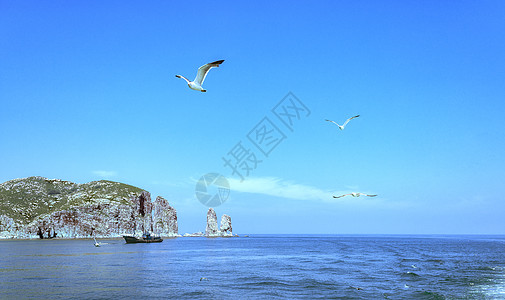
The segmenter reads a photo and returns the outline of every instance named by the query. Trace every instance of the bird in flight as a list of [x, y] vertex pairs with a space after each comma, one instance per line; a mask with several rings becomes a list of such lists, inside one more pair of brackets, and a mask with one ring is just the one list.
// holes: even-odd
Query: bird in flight
[[174, 75], [178, 78], [183, 78], [187, 83], [190, 89], [197, 90], [197, 91], [206, 92], [206, 91], [202, 86], [206, 76], [210, 69], [215, 67], [219, 67], [220, 64], [224, 62], [224, 60], [219, 60], [214, 62], [208, 63], [202, 66], [198, 69], [197, 75], [194, 81], [191, 81], [181, 75]]
[[358, 197], [363, 196], [374, 197], [378, 195], [365, 194], [363, 193], [358, 193], [352, 192], [354, 193], [350, 193], [338, 196], [333, 196], [333, 198], [340, 198], [345, 196], [349, 196], [349, 195], [354, 197]]
[[339, 125], [339, 124], [331, 120], [326, 119], [326, 121], [327, 121], [331, 122], [335, 124], [340, 128], [338, 129], [343, 130], [348, 122], [353, 119], [358, 117], [361, 115], [358, 115], [354, 116], [346, 120], [343, 124], [344, 125]]

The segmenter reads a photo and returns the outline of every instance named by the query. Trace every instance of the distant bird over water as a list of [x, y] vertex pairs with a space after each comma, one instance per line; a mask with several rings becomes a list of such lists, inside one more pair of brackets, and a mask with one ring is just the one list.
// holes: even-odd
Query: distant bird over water
[[353, 119], [358, 117], [361, 115], [358, 115], [354, 116], [346, 120], [343, 124], [344, 125], [339, 125], [339, 124], [331, 120], [326, 119], [326, 121], [327, 121], [331, 122], [335, 124], [340, 128], [338, 129], [343, 130], [348, 122]]
[[349, 196], [349, 195], [354, 197], [358, 197], [363, 196], [374, 197], [378, 195], [365, 194], [363, 193], [353, 193], [355, 192], [347, 194], [346, 194], [338, 196], [333, 196], [333, 198], [340, 198], [345, 196]]
[[174, 75], [178, 78], [181, 78], [185, 80], [188, 84], [189, 88], [195, 90], [203, 92], [207, 92], [206, 91], [202, 86], [206, 76], [210, 69], [215, 67], [219, 67], [220, 64], [224, 62], [224, 60], [219, 60], [214, 62], [208, 63], [202, 66], [198, 69], [197, 75], [194, 81], [189, 81], [188, 79], [181, 75]]

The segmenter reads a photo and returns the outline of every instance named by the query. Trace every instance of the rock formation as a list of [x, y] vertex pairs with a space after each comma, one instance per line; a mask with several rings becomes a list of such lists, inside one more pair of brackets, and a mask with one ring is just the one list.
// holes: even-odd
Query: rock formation
[[217, 217], [215, 212], [213, 208], [209, 208], [208, 212], [207, 213], [207, 222], [205, 234], [207, 237], [212, 236], [217, 236], [218, 232], [219, 232], [217, 222]]
[[154, 232], [160, 235], [168, 237], [178, 236], [178, 231], [177, 214], [175, 208], [172, 207], [167, 200], [160, 196], [158, 196], [154, 203], [153, 216]]
[[227, 234], [232, 235], [232, 230], [231, 217], [225, 214], [224, 214], [221, 219], [221, 223], [220, 230], [223, 234]]
[[149, 231], [153, 231], [152, 213], [153, 209], [153, 205], [151, 201], [151, 197], [149, 192], [144, 191], [134, 200], [135, 210], [133, 216], [133, 220], [136, 220], [135, 224], [134, 231], [142, 233]]
[[232, 232], [231, 217], [227, 215], [223, 215], [221, 219], [221, 225], [218, 229], [217, 218], [216, 214], [213, 208], [209, 208], [207, 215], [207, 224], [205, 234], [206, 237], [224, 237], [233, 236]]
[[195, 233], [186, 233], [182, 236], [185, 237], [202, 237], [206, 235], [202, 232], [197, 232]]
[[19, 231], [19, 227], [13, 219], [9, 217], [4, 215], [0, 215], [0, 238], [2, 234], [2, 232], [9, 232], [15, 234]]
[[28, 178], [12, 180], [0, 185], [0, 238], [84, 238], [93, 236], [98, 237], [119, 237], [125, 234], [134, 234], [139, 235], [146, 231], [150, 231], [163, 236], [178, 236], [176, 211], [165, 199], [158, 197], [156, 202], [152, 204], [150, 193], [135, 187], [111, 181], [100, 181], [83, 184], [77, 184], [66, 181], [56, 180], [51, 180], [41, 177], [32, 177]]

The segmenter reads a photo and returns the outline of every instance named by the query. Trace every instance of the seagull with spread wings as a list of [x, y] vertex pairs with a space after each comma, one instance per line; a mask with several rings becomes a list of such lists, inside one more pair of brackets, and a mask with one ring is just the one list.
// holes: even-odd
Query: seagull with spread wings
[[224, 60], [219, 60], [214, 62], [208, 63], [202, 66], [198, 69], [197, 75], [194, 81], [191, 81], [181, 75], [174, 75], [178, 78], [183, 78], [187, 83], [190, 89], [197, 90], [197, 91], [206, 92], [206, 91], [202, 86], [207, 74], [211, 68], [218, 67], [219, 67], [220, 64], [224, 62]]
[[338, 196], [333, 196], [333, 198], [340, 198], [345, 196], [349, 196], [349, 195], [354, 197], [358, 197], [363, 196], [374, 197], [378, 195], [365, 194], [363, 193], [357, 193], [353, 192], [353, 193], [346, 194]]
[[360, 116], [361, 115], [357, 115], [355, 116], [354, 116], [346, 120], [343, 125], [339, 125], [339, 124], [331, 120], [326, 119], [326, 121], [327, 121], [331, 122], [335, 124], [340, 128], [338, 129], [343, 130], [347, 123], [351, 120]]

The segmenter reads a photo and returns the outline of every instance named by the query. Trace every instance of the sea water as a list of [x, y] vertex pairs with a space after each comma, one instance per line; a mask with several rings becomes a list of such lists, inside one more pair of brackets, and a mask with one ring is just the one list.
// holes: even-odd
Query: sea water
[[184, 299], [373, 299], [505, 299], [505, 236], [312, 236], [252, 235], [248, 237], [222, 238], [187, 238], [165, 239], [162, 243], [142, 244], [126, 244], [120, 239], [100, 240], [102, 247], [94, 247], [94, 240], [0, 240], [0, 299], [15, 299], [32, 298], [55, 299], [169, 298]]

